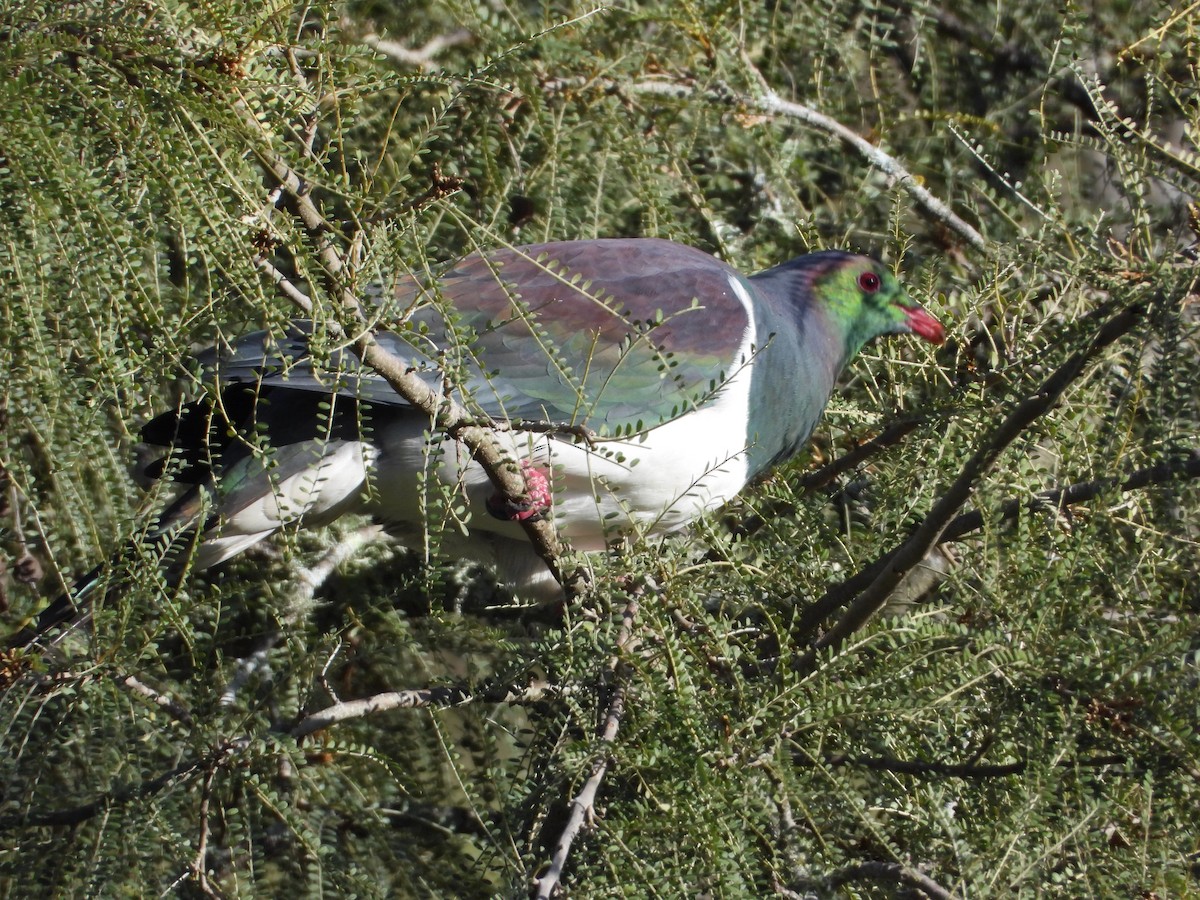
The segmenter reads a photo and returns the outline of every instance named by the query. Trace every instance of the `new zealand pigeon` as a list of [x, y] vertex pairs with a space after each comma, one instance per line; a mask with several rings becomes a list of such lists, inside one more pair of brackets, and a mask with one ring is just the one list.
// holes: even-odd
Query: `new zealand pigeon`
[[149, 472], [191, 486], [162, 516], [160, 530], [199, 525], [198, 568], [218, 564], [289, 524], [322, 525], [345, 513], [370, 513], [418, 547], [427, 526], [441, 529], [440, 553], [486, 562], [518, 595], [546, 598], [559, 590], [526, 539], [519, 520], [529, 514], [552, 514], [561, 536], [578, 550], [598, 550], [619, 534], [672, 532], [729, 500], [755, 475], [798, 452], [812, 432], [844, 366], [867, 341], [884, 334], [912, 333], [937, 344], [945, 337], [940, 323], [910, 299], [888, 269], [873, 259], [835, 250], [806, 255], [750, 277], [697, 249], [658, 239], [610, 239], [541, 244], [468, 256], [431, 285], [405, 275], [386, 291], [375, 312], [385, 329], [378, 339], [429, 382], [485, 419], [508, 421], [517, 427], [496, 434], [523, 467], [541, 509], [511, 509], [462, 447], [438, 435], [428, 416], [414, 409], [346, 350], [330, 345], [310, 323], [296, 322], [282, 336], [262, 331], [201, 355], [217, 387], [210, 395], [149, 422], [142, 437], [171, 451]]

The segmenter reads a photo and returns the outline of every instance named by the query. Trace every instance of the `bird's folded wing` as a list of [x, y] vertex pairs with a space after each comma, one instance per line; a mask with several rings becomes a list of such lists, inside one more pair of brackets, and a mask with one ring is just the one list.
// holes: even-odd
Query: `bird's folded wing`
[[[431, 385], [448, 385], [455, 398], [487, 416], [512, 420], [533, 420], [588, 427], [600, 435], [626, 434], [654, 427], [707, 400], [743, 361], [737, 358], [749, 325], [748, 313], [732, 287], [742, 276], [704, 252], [657, 240], [607, 240], [548, 244], [468, 256], [431, 287], [407, 276], [397, 280], [385, 309], [403, 310], [406, 317], [375, 337]], [[309, 321], [296, 321], [281, 335], [260, 331], [200, 357], [219, 383], [239, 382], [353, 396], [382, 406], [403, 407], [407, 403], [343, 347], [331, 345]]]

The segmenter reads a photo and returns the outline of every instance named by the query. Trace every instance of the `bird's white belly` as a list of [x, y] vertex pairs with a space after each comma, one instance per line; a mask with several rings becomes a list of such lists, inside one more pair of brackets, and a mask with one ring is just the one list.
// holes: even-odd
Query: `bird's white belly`
[[601, 549], [611, 538], [621, 534], [653, 534], [676, 530], [706, 512], [724, 504], [741, 490], [748, 478], [745, 429], [728, 424], [746, 422], [745, 414], [730, 416], [728, 406], [738, 404], [736, 384], [726, 385], [727, 396], [632, 440], [602, 443], [594, 449], [554, 442], [534, 456], [534, 464], [549, 464], [551, 482], [556, 491], [555, 517], [568, 541], [581, 550]]

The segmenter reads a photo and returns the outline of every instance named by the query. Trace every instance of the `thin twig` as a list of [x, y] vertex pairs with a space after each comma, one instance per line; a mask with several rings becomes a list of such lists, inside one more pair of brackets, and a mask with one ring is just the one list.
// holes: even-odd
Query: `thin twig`
[[313, 565], [299, 570], [293, 598], [289, 601], [285, 622], [289, 623], [308, 613], [317, 590], [332, 576], [336, 569], [355, 555], [365, 546], [392, 539], [382, 524], [372, 523], [356, 529], [341, 539]]
[[220, 698], [220, 706], [231, 707], [237, 700], [237, 695], [255, 674], [264, 669], [269, 673], [270, 653], [283, 638], [287, 625], [300, 619], [309, 611], [316, 591], [339, 566], [365, 545], [386, 536], [382, 525], [369, 524], [350, 533], [322, 556], [315, 565], [300, 570], [296, 579], [295, 591], [282, 619], [285, 629], [276, 628], [265, 635], [251, 654], [238, 660], [237, 668]]
[[435, 69], [434, 58], [448, 48], [468, 43], [474, 39], [474, 35], [465, 28], [447, 34], [435, 36], [419, 48], [414, 49], [374, 33], [368, 33], [360, 38], [362, 43], [398, 63], [427, 70]]
[[169, 714], [173, 718], [186, 725], [190, 725], [194, 722], [189, 711], [175, 700], [164, 694], [155, 690], [142, 682], [132, 675], [117, 678], [119, 683], [134, 693], [149, 700]]
[[[847, 767], [909, 775], [916, 777], [949, 777], [966, 779], [1003, 778], [1024, 774], [1030, 766], [1025, 759], [1009, 763], [984, 764], [976, 763], [946, 763], [934, 761], [904, 760], [891, 757], [851, 756], [847, 754], [828, 754], [819, 758], [814, 758], [806, 754], [792, 753], [793, 766], [809, 768], [819, 766], [832, 768]], [[1054, 765], [1064, 768], [1098, 768], [1124, 764], [1131, 761], [1126, 755], [1109, 754], [1102, 756], [1059, 759]]]
[[773, 115], [787, 116], [842, 140], [907, 192], [920, 208], [955, 232], [978, 250], [986, 251], [987, 243], [983, 236], [925, 188], [898, 160], [836, 120], [801, 103], [784, 99], [771, 87], [756, 66], [744, 55], [744, 64], [758, 84], [760, 93], [756, 96], [737, 95], [732, 98], [727, 92], [703, 91], [695, 86], [672, 81], [650, 80], [637, 82], [622, 88], [633, 93], [677, 97], [688, 97], [701, 93], [710, 100], [726, 104], [733, 100], [741, 105]]
[[867, 879], [896, 881], [916, 888], [935, 900], [957, 900], [957, 896], [920, 871], [896, 862], [869, 861], [848, 867], [828, 877], [827, 881], [830, 887], [837, 888], [851, 881]]
[[259, 643], [253, 652], [239, 659], [233, 674], [219, 698], [219, 706], [224, 707], [232, 707], [237, 701], [238, 695], [254, 675], [264, 670], [270, 678], [270, 653], [284, 636], [279, 629], [272, 629]]
[[828, 484], [844, 472], [854, 469], [866, 460], [885, 449], [898, 443], [911, 432], [929, 421], [930, 415], [926, 413], [917, 413], [896, 419], [888, 424], [883, 431], [871, 438], [855, 445], [851, 450], [816, 469], [807, 473], [797, 480], [796, 489], [803, 491], [811, 491]]
[[551, 696], [561, 696], [569, 691], [542, 681], [535, 681], [522, 686], [508, 685], [477, 691], [461, 685], [450, 685], [401, 691], [385, 692], [357, 700], [337, 702], [326, 708], [307, 716], [289, 730], [290, 735], [298, 739], [345, 721], [357, 719], [389, 710], [419, 708], [439, 708], [465, 705], [472, 702], [507, 703], [513, 704], [534, 703]]
[[315, 593], [337, 568], [367, 544], [387, 537], [382, 525], [370, 524], [356, 529], [327, 551], [313, 566], [300, 569], [296, 576], [293, 595], [281, 619], [283, 628], [276, 628], [265, 634], [252, 653], [238, 660], [237, 667], [220, 698], [220, 706], [232, 706], [237, 700], [238, 694], [254, 675], [265, 668], [269, 677], [270, 653], [283, 638], [288, 625], [302, 619], [310, 610]]
[[598, 735], [599, 755], [584, 785], [571, 801], [569, 817], [560, 835], [548, 869], [536, 881], [536, 897], [540, 900], [548, 900], [560, 882], [574, 841], [585, 823], [594, 816], [596, 796], [610, 762], [609, 749], [615, 741], [624, 711], [627, 691], [627, 664], [622, 657], [632, 638], [634, 624], [640, 607], [636, 592], [625, 608], [616, 644], [617, 652], [609, 664], [617, 680], [604, 722]]
[[219, 897], [223, 894], [209, 881], [207, 871], [207, 849], [209, 834], [209, 809], [213, 783], [218, 769], [218, 765], [213, 765], [208, 772], [201, 788], [201, 799], [199, 811], [200, 831], [196, 855], [193, 864], [193, 873], [199, 889], [206, 895], [212, 897]]

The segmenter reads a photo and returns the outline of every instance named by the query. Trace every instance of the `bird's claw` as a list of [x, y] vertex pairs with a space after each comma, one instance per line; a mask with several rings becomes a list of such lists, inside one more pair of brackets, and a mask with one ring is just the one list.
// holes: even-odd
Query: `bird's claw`
[[526, 487], [525, 499], [520, 502], [514, 502], [501, 491], [497, 491], [488, 499], [486, 504], [489, 514], [502, 521], [538, 521], [552, 508], [552, 497], [549, 480], [544, 472], [532, 465], [528, 459], [521, 462], [521, 471]]

